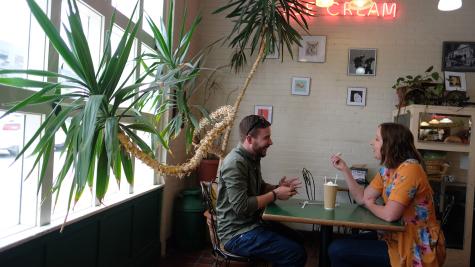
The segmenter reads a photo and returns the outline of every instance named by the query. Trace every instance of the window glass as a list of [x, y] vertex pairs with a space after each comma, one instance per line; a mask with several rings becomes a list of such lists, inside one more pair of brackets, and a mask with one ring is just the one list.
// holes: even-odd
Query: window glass
[[[155, 23], [158, 26], [160, 26], [163, 15], [163, 10], [164, 4], [163, 0], [144, 0], [144, 10], [145, 14], [151, 18]], [[153, 33], [147, 21], [144, 18], [143, 23], [143, 29], [153, 37]]]
[[[138, 159], [135, 159], [134, 180], [134, 191], [137, 192], [145, 189], [153, 185], [154, 171], [153, 169], [148, 166]], [[152, 143], [151, 134], [146, 132], [140, 131], [138, 131], [137, 134], [140, 137], [148, 144], [152, 147]]]
[[[0, 25], [4, 25], [0, 29], [0, 68], [7, 69], [45, 69], [45, 52], [46, 40], [43, 32], [34, 18], [31, 13], [26, 1], [0, 1]], [[46, 11], [47, 0], [38, 0], [37, 4]], [[13, 27], [7, 25], [15, 25]]]
[[[133, 14], [132, 13], [134, 10], [134, 8], [138, 1], [130, 0], [112, 0], [112, 6], [114, 7], [121, 13], [128, 18], [130, 18]], [[133, 16], [132, 21], [135, 22], [137, 21], [137, 15]], [[138, 14], [139, 6], [140, 5], [137, 5], [136, 14]]]
[[[154, 113], [155, 111], [153, 100], [147, 102], [142, 110], [142, 111], [150, 113]], [[151, 48], [144, 44], [142, 44], [142, 55], [153, 53], [153, 51]], [[147, 76], [144, 80], [143, 82], [146, 83], [150, 83], [154, 81], [154, 77], [152, 72], [152, 75]], [[144, 73], [145, 75], [146, 70], [142, 64], [140, 68], [141, 77]], [[149, 67], [153, 62], [153, 60], [144, 60], [145, 64]], [[141, 90], [145, 90], [151, 86], [143, 86], [139, 89]]]
[[[32, 227], [36, 225], [37, 208], [37, 196], [36, 191], [38, 184], [38, 174], [35, 170], [26, 180], [27, 175], [30, 171], [36, 157], [30, 157], [31, 149], [22, 156], [17, 161], [13, 162], [14, 159], [23, 148], [25, 141], [32, 137], [33, 133], [37, 130], [41, 121], [41, 116], [37, 115], [18, 113], [13, 113], [0, 120], [0, 154], [0, 169], [3, 173], [0, 177], [0, 209], [2, 213], [2, 218], [0, 221], [0, 236], [7, 235], [13, 227], [21, 225], [23, 227]], [[0, 116], [4, 115], [4, 111], [0, 111]], [[36, 142], [31, 146], [34, 148]]]

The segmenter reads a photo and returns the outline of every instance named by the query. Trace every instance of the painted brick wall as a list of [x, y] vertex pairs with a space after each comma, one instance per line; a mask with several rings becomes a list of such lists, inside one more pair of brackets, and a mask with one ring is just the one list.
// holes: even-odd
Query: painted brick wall
[[[272, 135], [274, 144], [268, 152], [268, 156], [262, 160], [263, 176], [270, 182], [276, 182], [282, 175], [293, 176], [301, 176], [302, 167], [309, 169], [314, 175], [335, 175], [336, 171], [330, 165], [328, 159], [332, 153], [341, 152], [349, 164], [368, 164], [371, 178], [379, 165], [373, 157], [369, 142], [374, 135], [376, 127], [379, 123], [392, 120], [391, 112], [394, 108], [394, 91], [391, 87], [399, 76], [422, 73], [430, 65], [440, 70], [443, 41], [475, 41], [475, 18], [472, 14], [475, 10], [475, 1], [464, 1], [462, 10], [444, 13], [437, 10], [437, 1], [418, 1], [400, 0], [397, 17], [394, 21], [378, 18], [337, 17], [323, 17], [313, 18], [310, 22], [310, 35], [327, 35], [326, 63], [301, 63], [285, 54], [283, 63], [278, 60], [266, 60], [259, 68], [244, 98], [235, 125], [243, 117], [253, 112], [255, 104], [266, 104], [273, 105], [273, 118]], [[212, 41], [224, 36], [231, 30], [232, 24], [224, 18], [224, 14], [211, 15], [212, 11], [228, 1], [203, 0], [201, 4], [203, 19], [200, 31], [200, 39], [203, 46]], [[219, 87], [206, 102], [206, 106], [212, 110], [216, 107], [227, 103], [232, 105], [250, 67], [238, 74], [224, 69], [218, 76]], [[377, 48], [376, 76], [372, 77], [347, 76], [348, 48]], [[290, 91], [291, 76], [304, 76], [311, 77], [311, 96], [291, 96]], [[367, 87], [366, 107], [346, 106], [347, 87]], [[224, 46], [217, 46], [206, 62], [210, 66], [221, 66], [229, 63], [231, 50]], [[467, 73], [467, 86], [473, 102], [475, 98], [475, 74]], [[238, 143], [237, 129], [234, 127], [229, 149]], [[292, 49], [297, 54], [297, 46]]]

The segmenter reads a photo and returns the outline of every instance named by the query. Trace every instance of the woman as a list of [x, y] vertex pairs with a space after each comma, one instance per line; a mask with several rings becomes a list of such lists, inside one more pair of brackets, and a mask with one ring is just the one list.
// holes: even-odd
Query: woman
[[[422, 165], [423, 161], [415, 147], [413, 137], [409, 129], [404, 126], [393, 123], [383, 123], [378, 127], [375, 138], [371, 143], [375, 159], [379, 160], [382, 167], [366, 189], [357, 184], [353, 178], [350, 170], [344, 160], [338, 155], [332, 155], [331, 160], [334, 167], [344, 173], [350, 191], [354, 198], [359, 204], [363, 204], [377, 217], [390, 222], [402, 219], [405, 225], [405, 232], [384, 232], [382, 238], [385, 242], [378, 240], [337, 240], [332, 243], [329, 249], [332, 266], [434, 266], [442, 266], [445, 259], [445, 241], [444, 236], [436, 219], [433, 201], [433, 193]], [[381, 196], [385, 205], [379, 205], [374, 202]]]

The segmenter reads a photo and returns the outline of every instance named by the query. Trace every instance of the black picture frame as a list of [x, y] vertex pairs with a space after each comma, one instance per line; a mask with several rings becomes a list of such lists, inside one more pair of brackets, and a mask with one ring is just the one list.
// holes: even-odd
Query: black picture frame
[[475, 72], [475, 42], [453, 41], [443, 41], [442, 66], [442, 71], [467, 72]]

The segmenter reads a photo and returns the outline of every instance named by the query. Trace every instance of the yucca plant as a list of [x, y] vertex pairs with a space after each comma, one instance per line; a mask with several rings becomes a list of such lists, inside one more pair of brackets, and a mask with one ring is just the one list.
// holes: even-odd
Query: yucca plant
[[[234, 26], [227, 39], [230, 47], [234, 49], [231, 61], [231, 65], [236, 72], [242, 70], [243, 66], [247, 63], [247, 56], [244, 48], [249, 46], [251, 55], [258, 51], [257, 56], [238, 97], [234, 105], [235, 112], [238, 111], [240, 103], [251, 80], [260, 62], [265, 60], [265, 55], [274, 52], [275, 47], [279, 47], [283, 56], [284, 46], [286, 47], [291, 57], [293, 57], [292, 47], [296, 45], [300, 46], [301, 35], [291, 24], [295, 23], [305, 31], [309, 30], [306, 18], [311, 15], [307, 6], [310, 2], [299, 0], [229, 0], [227, 4], [217, 9], [214, 13], [229, 11], [225, 18], [232, 19]], [[230, 128], [229, 126], [222, 145], [223, 152], [226, 151]]]
[[[148, 92], [141, 102], [142, 107], [146, 102], [152, 102], [157, 111], [155, 111], [157, 122], [164, 118], [162, 116], [168, 109], [173, 111], [172, 118], [167, 121], [166, 125], [160, 133], [164, 140], [168, 141], [179, 136], [183, 127], [187, 148], [188, 150], [192, 142], [193, 130], [198, 127], [198, 119], [195, 115], [209, 117], [208, 112], [202, 106], [189, 103], [190, 99], [199, 87], [197, 84], [197, 79], [202, 72], [202, 65], [204, 56], [213, 43], [193, 56], [190, 55], [190, 48], [192, 39], [196, 29], [201, 21], [201, 16], [197, 16], [192, 22], [188, 29], [185, 29], [187, 14], [187, 8], [184, 9], [178, 35], [178, 42], [174, 43], [175, 30], [173, 26], [174, 14], [174, 1], [170, 1], [167, 19], [166, 23], [162, 18], [159, 26], [147, 16], [147, 21], [153, 32], [156, 48], [153, 52], [142, 55], [142, 63], [149, 72], [157, 77], [167, 76], [174, 72], [173, 76], [178, 82], [173, 84], [165, 90], [156, 90]], [[148, 65], [144, 62], [154, 62]], [[175, 69], [181, 69], [177, 73]]]
[[[7, 111], [3, 117], [26, 106], [51, 103], [53, 108], [33, 136], [19, 153], [16, 160], [31, 147], [34, 140], [39, 140], [32, 150], [36, 158], [33, 168], [40, 167], [40, 183], [44, 179], [46, 167], [54, 147], [54, 136], [59, 131], [65, 131], [66, 137], [63, 154], [65, 162], [55, 180], [53, 190], [58, 192], [67, 173], [73, 169], [74, 177], [68, 205], [68, 211], [72, 200], [78, 201], [86, 186], [92, 188], [95, 182], [95, 195], [101, 201], [107, 190], [111, 169], [118, 183], [121, 179], [121, 169], [123, 168], [127, 181], [132, 184], [133, 180], [132, 160], [129, 155], [119, 143], [118, 134], [123, 132], [146, 153], [152, 155], [154, 151], [133, 131], [138, 130], [152, 133], [167, 148], [167, 142], [161, 139], [152, 120], [145, 117], [133, 107], [151, 91], [159, 89], [155, 83], [147, 84], [143, 83], [146, 73], [131, 85], [126, 84], [137, 68], [137, 63], [130, 73], [123, 73], [136, 35], [143, 16], [138, 15], [137, 24], [129, 22], [115, 51], [111, 50], [110, 39], [114, 16], [105, 37], [106, 41], [98, 69], [94, 68], [89, 46], [82, 27], [80, 14], [75, 0], [68, 0], [68, 13], [69, 29], [65, 27], [67, 41], [62, 39], [59, 32], [34, 0], [27, 0], [32, 13], [59, 54], [72, 71], [73, 75], [64, 75], [59, 73], [40, 70], [0, 70], [0, 83], [8, 86], [40, 89], [29, 97], [19, 102]], [[160, 72], [157, 78], [162, 86], [168, 87], [185, 79], [178, 80], [174, 77], [180, 68], [170, 70], [162, 76]], [[14, 77], [22, 74], [50, 79], [44, 82], [26, 78]], [[120, 77], [128, 77], [124, 82]], [[131, 102], [125, 107], [121, 106]]]

